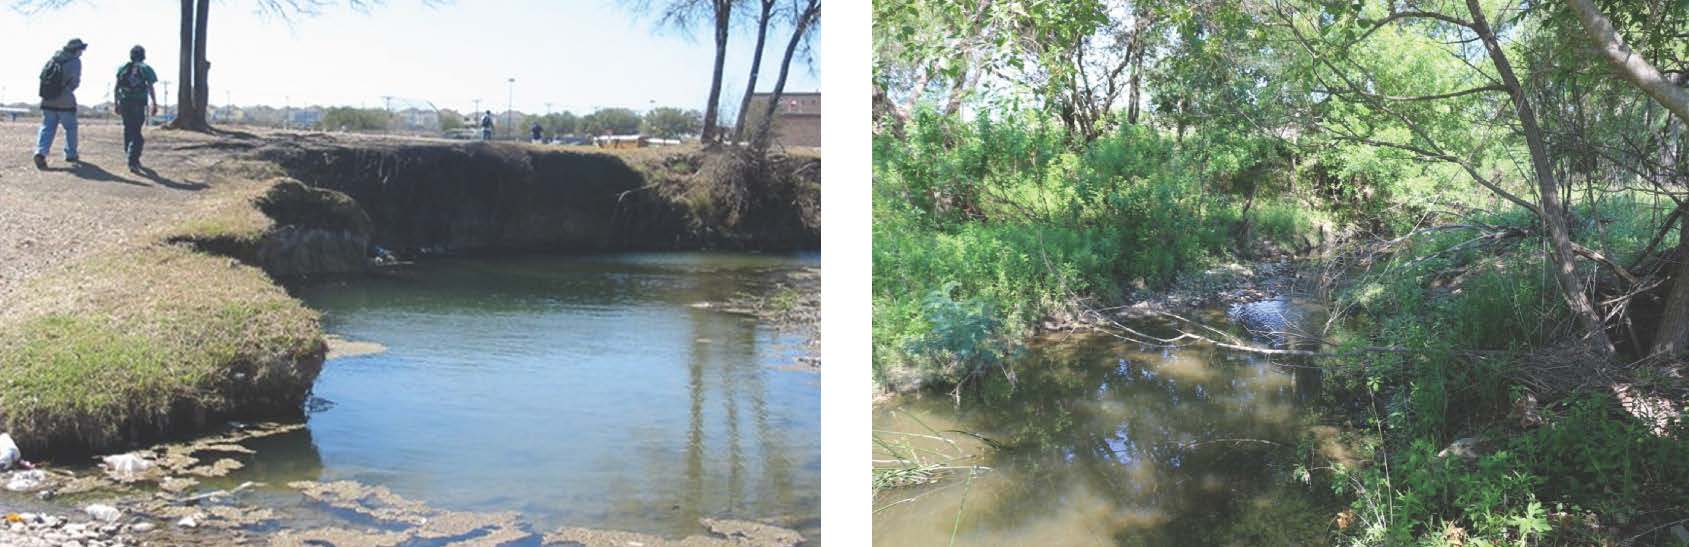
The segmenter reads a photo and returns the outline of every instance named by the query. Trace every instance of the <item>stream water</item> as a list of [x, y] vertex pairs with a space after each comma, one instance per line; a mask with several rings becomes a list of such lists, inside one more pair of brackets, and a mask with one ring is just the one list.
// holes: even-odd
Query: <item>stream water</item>
[[699, 517], [760, 520], [798, 529], [814, 540], [819, 528], [819, 375], [796, 362], [806, 350], [803, 337], [753, 319], [695, 305], [769, 290], [771, 276], [819, 265], [816, 255], [789, 257], [693, 253], [433, 261], [389, 275], [311, 288], [299, 295], [324, 315], [325, 331], [351, 340], [381, 344], [386, 351], [327, 361], [315, 389], [306, 431], [250, 443], [259, 453], [232, 479], [280, 484], [293, 480], [351, 480], [387, 487], [402, 496], [452, 511], [517, 511], [538, 531], [570, 526], [638, 531], [677, 537], [701, 532]]
[[[1285, 367], [1266, 358], [1194, 347], [1175, 350], [1155, 349], [1107, 336], [1085, 335], [1038, 339], [1011, 363], [1014, 380], [999, 372], [964, 391], [959, 401], [946, 396], [907, 397], [878, 406], [874, 418], [877, 466], [893, 459], [916, 459], [938, 466], [990, 468], [969, 479], [966, 470], [951, 469], [936, 483], [883, 490], [875, 496], [874, 537], [876, 545], [941, 545], [953, 540], [960, 545], [1280, 545], [1326, 543], [1331, 516], [1340, 507], [1295, 479], [1300, 461], [1296, 444], [1309, 428], [1308, 413], [1319, 393], [1318, 371]], [[1135, 329], [1167, 332], [1165, 324], [1133, 324]], [[1217, 311], [1209, 319], [1225, 320]]]

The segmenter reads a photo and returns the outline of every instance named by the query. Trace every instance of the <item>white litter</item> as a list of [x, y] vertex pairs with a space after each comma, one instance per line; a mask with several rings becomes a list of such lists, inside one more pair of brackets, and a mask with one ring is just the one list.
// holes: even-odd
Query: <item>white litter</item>
[[11, 469], [19, 464], [21, 460], [21, 453], [11, 436], [7, 433], [0, 433], [0, 470], [7, 470]]
[[106, 456], [101, 459], [109, 471], [115, 475], [122, 476], [133, 476], [144, 472], [153, 466], [152, 462], [132, 453]]
[[47, 476], [45, 472], [40, 470], [26, 470], [12, 473], [5, 485], [6, 490], [17, 492], [25, 492], [37, 490], [45, 486]]
[[84, 511], [91, 517], [97, 520], [105, 522], [114, 522], [122, 517], [122, 512], [113, 506], [101, 504], [91, 504], [84, 508]]

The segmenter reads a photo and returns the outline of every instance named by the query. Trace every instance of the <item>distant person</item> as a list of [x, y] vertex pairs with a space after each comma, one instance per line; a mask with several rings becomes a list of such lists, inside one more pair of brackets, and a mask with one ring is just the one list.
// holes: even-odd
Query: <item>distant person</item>
[[492, 113], [490, 110], [485, 112], [480, 121], [481, 133], [481, 140], [486, 141], [491, 140], [494, 125]]
[[34, 157], [34, 162], [38, 169], [46, 169], [46, 156], [53, 143], [58, 127], [62, 125], [65, 130], [65, 161], [73, 163], [78, 162], [77, 104], [74, 94], [80, 83], [81, 66], [80, 57], [88, 45], [79, 39], [71, 39], [44, 67], [40, 75], [40, 91], [43, 120], [38, 136]]
[[542, 126], [537, 122], [535, 122], [530, 129], [531, 135], [531, 142], [535, 144], [541, 144], [544, 140]]
[[[130, 171], [139, 174], [144, 143], [142, 130], [149, 116], [157, 114], [158, 109], [154, 85], [158, 79], [153, 69], [145, 63], [146, 51], [141, 45], [135, 45], [130, 52], [130, 62], [119, 69], [114, 93], [124, 125], [124, 146]], [[149, 101], [151, 106], [149, 114]]]

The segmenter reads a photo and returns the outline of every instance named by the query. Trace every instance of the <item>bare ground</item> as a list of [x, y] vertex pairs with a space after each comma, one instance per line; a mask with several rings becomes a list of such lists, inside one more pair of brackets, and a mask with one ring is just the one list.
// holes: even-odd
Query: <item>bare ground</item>
[[146, 133], [147, 149], [142, 162], [151, 169], [146, 176], [129, 174], [123, 150], [121, 125], [85, 119], [80, 130], [81, 165], [63, 162], [64, 135], [61, 130], [50, 154], [48, 170], [37, 170], [31, 161], [38, 124], [34, 122], [0, 122], [0, 304], [6, 303], [21, 282], [76, 259], [125, 245], [154, 228], [189, 217], [206, 195], [216, 191], [206, 185], [206, 167], [231, 155], [214, 147], [225, 137], [149, 128]]

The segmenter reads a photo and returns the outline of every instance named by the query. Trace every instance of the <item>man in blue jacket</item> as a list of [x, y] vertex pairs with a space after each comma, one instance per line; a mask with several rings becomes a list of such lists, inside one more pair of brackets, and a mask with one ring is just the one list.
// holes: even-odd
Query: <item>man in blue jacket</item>
[[58, 126], [62, 125], [65, 130], [65, 158], [67, 162], [78, 163], [77, 105], [74, 93], [80, 84], [81, 66], [80, 57], [88, 45], [79, 39], [72, 39], [53, 58], [43, 70], [41, 87], [43, 120], [38, 136], [34, 159], [37, 168], [45, 169], [46, 165], [46, 156], [53, 143]]

